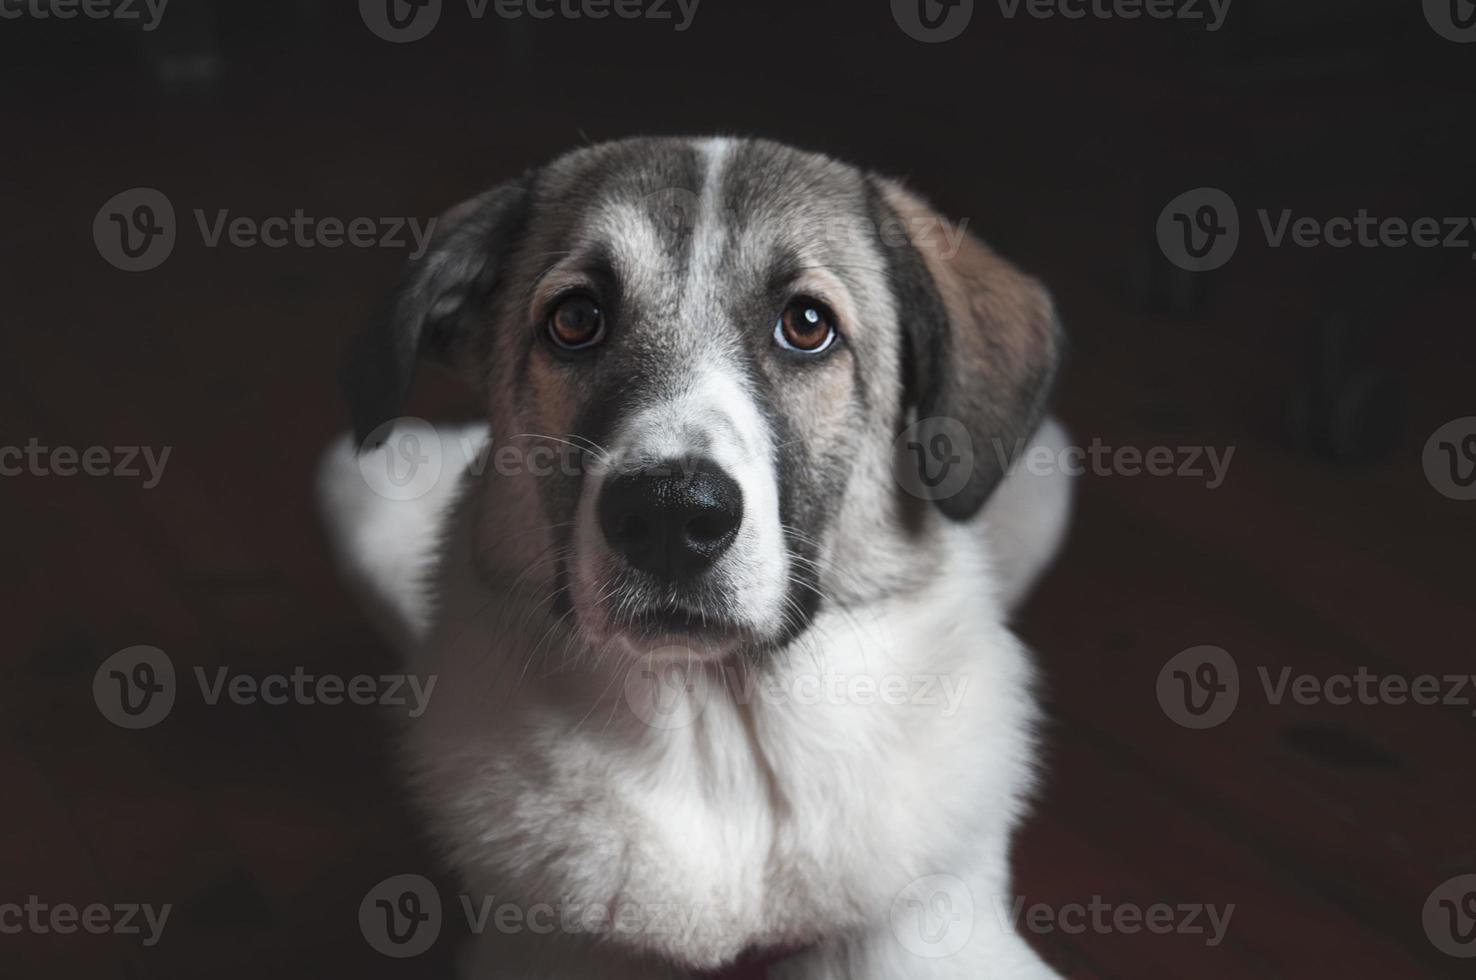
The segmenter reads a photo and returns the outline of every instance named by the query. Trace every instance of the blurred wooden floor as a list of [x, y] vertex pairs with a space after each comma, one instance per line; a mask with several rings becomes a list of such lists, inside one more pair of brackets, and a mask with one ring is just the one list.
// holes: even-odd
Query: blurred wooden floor
[[[1476, 214], [1468, 188], [1470, 90], [1453, 86], [1448, 51], [1409, 33], [1390, 37], [1400, 60], [1309, 76], [1277, 71], [1277, 54], [1203, 64], [1163, 34], [1111, 29], [1109, 45], [1060, 25], [995, 25], [967, 49], [922, 49], [871, 17], [801, 24], [832, 62], [779, 61], [802, 77], [747, 70], [739, 52], [762, 48], [779, 15], [716, 9], [686, 37], [654, 40], [631, 25], [466, 39], [403, 50], [318, 25], [314, 41], [257, 38], [232, 55], [218, 93], [166, 99], [123, 58], [53, 64], [7, 112], [3, 388], [3, 444], [173, 446], [164, 481], [3, 478], [9, 637], [4, 658], [0, 899], [174, 903], [165, 941], [150, 950], [122, 938], [0, 936], [0, 977], [429, 977], [445, 967], [448, 943], [417, 961], [386, 960], [362, 942], [355, 914], [366, 888], [391, 873], [435, 870], [392, 777], [385, 727], [362, 708], [209, 708], [185, 698], [162, 726], [128, 733], [102, 719], [89, 696], [92, 672], [112, 652], [138, 643], [163, 647], [177, 665], [371, 674], [393, 662], [332, 576], [308, 495], [315, 454], [344, 423], [334, 379], [337, 346], [378, 297], [400, 256], [383, 250], [207, 249], [189, 232], [160, 270], [129, 276], [102, 263], [89, 238], [94, 211], [120, 189], [153, 185], [188, 210], [428, 217], [466, 194], [581, 141], [644, 131], [753, 131], [821, 147], [907, 176], [1054, 287], [1075, 343], [1059, 410], [1080, 443], [1236, 447], [1224, 486], [1177, 478], [1086, 477], [1069, 547], [1019, 621], [1047, 676], [1049, 778], [1018, 852], [1018, 894], [1027, 903], [1233, 903], [1226, 940], [1114, 932], [1032, 937], [1075, 978], [1458, 978], [1472, 968], [1433, 947], [1420, 916], [1433, 888], [1476, 867], [1476, 725], [1469, 707], [1270, 706], [1257, 690], [1255, 667], [1315, 673], [1471, 673], [1476, 505], [1442, 498], [1424, 479], [1419, 454], [1438, 425], [1476, 412], [1476, 281], [1467, 255], [1360, 255], [1243, 248], [1195, 315], [1147, 312], [1125, 286], [1144, 252], [1145, 206], [1197, 185], [1231, 186], [1247, 203], [1311, 213]], [[1380, 366], [1408, 396], [1396, 447], [1366, 466], [1328, 464], [1287, 445], [1279, 422], [1310, 332], [1337, 310], [1373, 319]], [[1246, 689], [1231, 720], [1202, 733], [1173, 725], [1155, 700], [1158, 672], [1172, 655], [1204, 643], [1232, 652]], [[424, 393], [422, 407], [458, 404], [439, 389]]]

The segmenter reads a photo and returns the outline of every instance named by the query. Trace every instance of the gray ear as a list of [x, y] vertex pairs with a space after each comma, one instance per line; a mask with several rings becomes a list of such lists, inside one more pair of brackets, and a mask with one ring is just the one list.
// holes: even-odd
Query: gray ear
[[459, 205], [438, 219], [426, 252], [407, 262], [396, 288], [376, 316], [351, 339], [342, 362], [342, 380], [358, 443], [362, 444], [379, 426], [402, 414], [421, 355], [452, 366], [471, 344], [479, 316], [484, 316], [525, 222], [532, 179], [525, 177], [493, 189]]
[[977, 513], [1004, 476], [1018, 441], [1030, 437], [1042, 418], [1064, 343], [1052, 301], [1045, 289], [954, 223], [947, 222], [919, 198], [889, 180], [875, 178], [873, 199], [904, 330], [908, 395], [919, 420], [948, 419], [932, 426], [962, 425], [972, 443], [969, 477], [958, 491], [932, 498], [946, 516], [963, 521]]

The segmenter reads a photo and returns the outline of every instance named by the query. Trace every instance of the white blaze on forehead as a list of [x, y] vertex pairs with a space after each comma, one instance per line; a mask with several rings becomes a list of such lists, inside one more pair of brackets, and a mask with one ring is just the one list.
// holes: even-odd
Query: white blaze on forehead
[[[702, 141], [694, 146], [700, 158], [700, 188], [695, 191], [682, 187], [661, 188], [634, 200], [614, 200], [603, 203], [587, 222], [591, 239], [608, 244], [626, 288], [635, 293], [654, 297], [665, 296], [685, 313], [713, 300], [721, 268], [723, 249], [730, 227], [721, 204], [722, 172], [732, 141], [719, 138]], [[692, 235], [690, 257], [684, 282], [676, 283], [670, 237], [673, 230]]]
[[703, 176], [694, 229], [692, 247], [683, 297], [683, 308], [689, 310], [698, 309], [716, 299], [725, 245], [732, 230], [732, 224], [722, 202], [723, 177], [732, 141], [718, 138], [700, 142], [697, 148], [702, 161]]

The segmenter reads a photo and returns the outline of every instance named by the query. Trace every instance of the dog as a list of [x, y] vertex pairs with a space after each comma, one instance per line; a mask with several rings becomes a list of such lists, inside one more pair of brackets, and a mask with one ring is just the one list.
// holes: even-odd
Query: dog
[[[465, 952], [465, 977], [531, 980], [759, 975], [810, 980], [1056, 978], [1011, 924], [1010, 841], [1035, 787], [1037, 709], [1033, 662], [1007, 626], [1008, 616], [1058, 550], [1069, 518], [1069, 482], [1010, 467], [1023, 446], [1065, 444], [1045, 410], [1064, 341], [1046, 290], [898, 182], [824, 156], [757, 139], [629, 139], [580, 149], [451, 209], [378, 316], [349, 345], [343, 374], [355, 431], [328, 450], [318, 481], [337, 561], [416, 672], [439, 678], [428, 708], [402, 734], [408, 780], [433, 838], [471, 896], [494, 896], [529, 913], [522, 928], [486, 927]], [[412, 499], [374, 489], [363, 474], [397, 465], [407, 395], [420, 360], [447, 366], [481, 393], [486, 425], [422, 432], [441, 446], [438, 481]]]

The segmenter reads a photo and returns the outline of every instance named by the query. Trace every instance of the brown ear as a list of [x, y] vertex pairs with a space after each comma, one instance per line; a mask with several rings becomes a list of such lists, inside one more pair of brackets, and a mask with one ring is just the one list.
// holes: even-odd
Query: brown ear
[[959, 454], [968, 449], [968, 479], [955, 491], [928, 495], [948, 517], [962, 521], [976, 514], [1004, 476], [1020, 441], [1029, 437], [1041, 420], [1059, 361], [1063, 338], [1050, 296], [1038, 282], [1017, 269], [957, 223], [947, 221], [921, 199], [891, 180], [874, 181], [880, 241], [887, 256], [906, 344], [906, 391], [920, 423], [920, 444], [926, 446], [941, 433], [966, 432], [972, 447], [952, 446]]
[[480, 311], [485, 311], [506, 267], [508, 256], [526, 218], [529, 178], [524, 178], [492, 189], [451, 209], [437, 220], [427, 251], [406, 264], [397, 286], [376, 316], [355, 335], [344, 353], [341, 374], [359, 444], [379, 427], [402, 413], [421, 356], [452, 366], [467, 348]]

